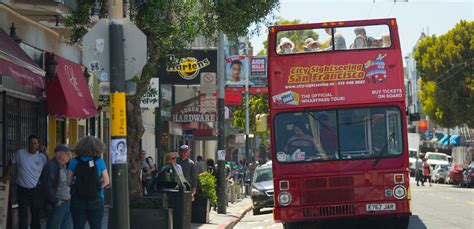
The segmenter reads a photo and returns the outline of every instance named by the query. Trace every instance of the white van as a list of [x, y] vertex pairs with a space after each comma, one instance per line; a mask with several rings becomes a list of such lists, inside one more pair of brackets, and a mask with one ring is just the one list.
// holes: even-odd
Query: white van
[[413, 178], [415, 175], [416, 168], [415, 166], [418, 154], [418, 150], [417, 149], [409, 148], [409, 166], [410, 174]]

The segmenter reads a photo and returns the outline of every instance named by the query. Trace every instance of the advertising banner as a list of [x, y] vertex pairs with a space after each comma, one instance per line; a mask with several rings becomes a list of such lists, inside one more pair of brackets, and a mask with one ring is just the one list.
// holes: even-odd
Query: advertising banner
[[267, 75], [266, 71], [267, 67], [267, 58], [262, 56], [253, 57], [247, 56], [232, 56], [226, 59], [226, 87], [245, 87], [245, 75], [247, 72], [249, 79], [249, 87], [266, 87], [267, 83]]
[[263, 56], [255, 56], [257, 57], [252, 57], [250, 60], [250, 80], [253, 84], [253, 86], [258, 87], [266, 87], [267, 85], [267, 57]]
[[271, 106], [284, 108], [295, 107], [324, 106], [332, 105], [374, 103], [400, 101], [404, 100], [403, 66], [401, 60], [395, 57], [399, 55], [390, 56], [388, 51], [369, 56], [353, 55], [336, 58], [336, 54], [331, 60], [338, 60], [329, 63], [327, 58], [304, 58], [306, 57], [295, 58], [291, 61], [285, 61], [284, 65], [279, 62], [275, 61], [271, 69], [281, 69], [281, 74], [275, 74], [271, 76]]
[[[226, 86], [229, 87], [241, 87], [245, 86], [245, 76], [246, 72], [249, 73], [249, 60], [245, 57], [247, 56], [232, 56], [226, 59], [226, 64], [225, 68], [226, 72]], [[249, 85], [253, 85], [252, 84], [249, 80]]]
[[166, 67], [160, 68], [158, 75], [162, 84], [187, 85], [199, 85], [201, 82], [200, 78], [201, 76], [201, 72], [217, 72], [217, 50], [191, 50], [188, 54], [183, 56], [171, 55], [167, 57]]

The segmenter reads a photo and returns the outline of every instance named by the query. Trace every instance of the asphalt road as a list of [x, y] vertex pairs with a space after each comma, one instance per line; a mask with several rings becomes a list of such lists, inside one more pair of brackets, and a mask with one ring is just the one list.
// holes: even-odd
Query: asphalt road
[[[411, 183], [412, 197], [412, 216], [410, 219], [409, 229], [469, 229], [474, 228], [474, 188], [466, 189], [451, 185], [439, 184], [433, 184], [431, 187], [426, 184], [423, 186], [417, 186], [413, 179]], [[282, 223], [274, 223], [272, 209], [263, 209], [262, 214], [255, 216], [250, 212], [233, 228], [237, 229], [283, 229]], [[345, 222], [345, 224], [333, 224], [324, 226], [323, 228], [367, 228], [364, 226], [353, 227], [352, 224]], [[374, 228], [386, 228], [382, 223], [378, 223], [377, 226], [373, 226], [373, 222], [368, 223], [364, 222]]]

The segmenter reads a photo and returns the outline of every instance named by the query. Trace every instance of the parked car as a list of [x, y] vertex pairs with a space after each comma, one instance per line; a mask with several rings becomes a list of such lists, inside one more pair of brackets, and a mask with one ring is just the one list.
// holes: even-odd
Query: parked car
[[455, 185], [459, 184], [462, 180], [463, 179], [463, 175], [462, 174], [464, 169], [467, 168], [467, 165], [461, 164], [451, 164], [448, 166], [448, 170], [446, 174], [446, 183], [451, 184], [455, 184]]
[[472, 163], [465, 169], [464, 170], [462, 174], [463, 174], [463, 178], [461, 184], [460, 182], [460, 186], [465, 187], [469, 187], [467, 188], [474, 186], [474, 162], [470, 162]]
[[436, 165], [441, 164], [447, 165], [449, 164], [447, 155], [443, 153], [429, 152], [428, 151], [425, 155], [426, 160], [427, 158], [427, 163], [431, 166], [433, 170], [435, 169]]
[[271, 161], [265, 164], [258, 166], [255, 170], [253, 178], [253, 182], [251, 192], [251, 197], [253, 205], [253, 214], [256, 215], [260, 214], [260, 210], [263, 208], [268, 207], [274, 208], [274, 189], [273, 182], [272, 165]]
[[410, 148], [409, 151], [409, 164], [410, 174], [413, 178], [415, 176], [415, 172], [416, 170], [415, 165], [417, 158], [418, 151], [415, 149]]
[[446, 174], [448, 169], [448, 165], [440, 164], [439, 164], [435, 166], [435, 168], [432, 173], [431, 176], [432, 181], [436, 183], [445, 183], [446, 179]]

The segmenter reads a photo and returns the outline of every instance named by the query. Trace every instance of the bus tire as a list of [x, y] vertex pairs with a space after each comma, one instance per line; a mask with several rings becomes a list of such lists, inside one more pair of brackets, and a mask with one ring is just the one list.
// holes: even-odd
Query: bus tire
[[298, 222], [286, 222], [288, 223], [284, 223], [283, 226], [284, 229], [298, 229], [302, 228], [302, 223]]
[[406, 215], [403, 215], [399, 216], [395, 216], [393, 217], [393, 221], [394, 229], [407, 229], [409, 224], [409, 219], [410, 217]]

